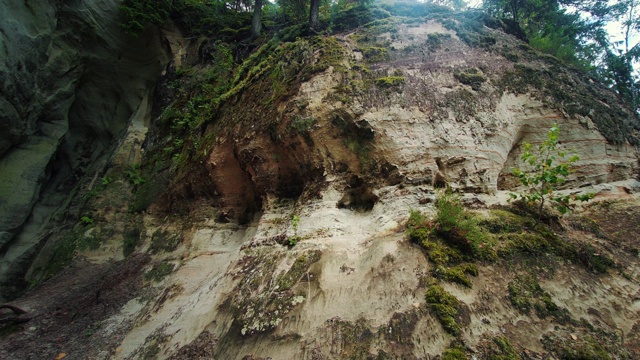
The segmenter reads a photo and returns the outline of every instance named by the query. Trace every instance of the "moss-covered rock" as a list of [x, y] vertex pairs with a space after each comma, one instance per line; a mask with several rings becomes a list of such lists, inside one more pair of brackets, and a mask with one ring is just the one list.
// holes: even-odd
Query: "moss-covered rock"
[[483, 83], [487, 81], [487, 79], [478, 68], [470, 68], [468, 69], [454, 72], [454, 77], [463, 84], [471, 86], [472, 90], [478, 91]]
[[401, 85], [405, 83], [405, 77], [401, 76], [388, 76], [386, 77], [382, 77], [375, 80], [375, 84], [381, 87], [386, 88], [396, 87]]
[[316, 262], [320, 259], [321, 253], [319, 250], [314, 250], [302, 254], [296, 259], [294, 263], [288, 271], [284, 274], [279, 277], [276, 281], [276, 289], [280, 291], [287, 290], [291, 289], [298, 281], [302, 276], [303, 272], [307, 271], [310, 265]]
[[320, 259], [321, 251], [312, 250], [300, 253], [287, 272], [277, 277], [274, 273], [276, 267], [282, 259], [291, 254], [255, 251], [248, 254], [237, 264], [240, 268], [238, 274], [243, 276], [238, 285], [234, 290], [230, 305], [236, 325], [242, 335], [251, 335], [271, 330], [278, 326], [288, 312], [292, 310], [295, 306], [305, 301], [305, 296], [296, 291], [295, 287], [311, 265]]
[[431, 285], [426, 292], [426, 300], [428, 308], [430, 309], [439, 321], [445, 331], [454, 336], [458, 336], [460, 334], [461, 330], [456, 321], [456, 317], [458, 313], [459, 302], [456, 297], [452, 295], [438, 285]]
[[533, 274], [523, 274], [518, 276], [508, 284], [509, 299], [514, 306], [527, 315], [531, 310], [535, 310], [538, 316], [542, 318], [549, 316], [554, 316], [559, 320], [565, 322], [571, 320], [566, 310], [559, 307], [554, 303], [550, 295], [541, 288], [536, 278]]

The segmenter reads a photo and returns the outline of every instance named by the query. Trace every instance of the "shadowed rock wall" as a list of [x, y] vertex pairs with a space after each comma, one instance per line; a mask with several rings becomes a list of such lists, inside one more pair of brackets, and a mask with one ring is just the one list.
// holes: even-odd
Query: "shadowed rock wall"
[[114, 140], [126, 129], [129, 119], [168, 61], [168, 52], [161, 31], [152, 28], [135, 39], [120, 31], [116, 0], [70, 1], [59, 4], [41, 0], [28, 2], [0, 1], [0, 87], [0, 174], [0, 270], [1, 298], [12, 291], [4, 282], [23, 272], [40, 244], [39, 234], [90, 163], [102, 156]]

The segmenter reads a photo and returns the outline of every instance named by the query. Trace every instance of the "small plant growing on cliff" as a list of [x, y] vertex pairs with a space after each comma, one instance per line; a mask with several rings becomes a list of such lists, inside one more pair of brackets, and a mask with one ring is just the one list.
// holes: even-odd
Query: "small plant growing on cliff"
[[294, 236], [288, 238], [288, 242], [290, 247], [292, 247], [296, 245], [301, 239], [301, 238], [298, 234], [298, 230], [300, 219], [296, 214], [293, 214], [291, 218], [291, 224], [293, 228], [294, 232]]
[[523, 143], [524, 152], [521, 157], [522, 162], [532, 167], [532, 171], [526, 172], [516, 167], [511, 171], [528, 190], [524, 193], [519, 194], [509, 193], [511, 199], [520, 199], [527, 204], [536, 206], [537, 219], [533, 227], [537, 226], [541, 219], [544, 206], [547, 200], [555, 204], [556, 208], [564, 215], [575, 206], [571, 203], [576, 200], [587, 201], [594, 197], [594, 194], [574, 195], [558, 195], [554, 194], [556, 187], [565, 182], [571, 170], [572, 164], [580, 159], [575, 154], [566, 160], [566, 153], [558, 149], [559, 135], [560, 128], [555, 123], [549, 130], [545, 141], [534, 149], [530, 143]]
[[110, 184], [113, 180], [111, 177], [102, 177], [101, 180], [101, 185], [105, 187]]
[[146, 182], [146, 181], [142, 176], [140, 173], [139, 166], [138, 164], [133, 164], [129, 169], [124, 172], [124, 175], [128, 182], [133, 186], [137, 186], [142, 184]]

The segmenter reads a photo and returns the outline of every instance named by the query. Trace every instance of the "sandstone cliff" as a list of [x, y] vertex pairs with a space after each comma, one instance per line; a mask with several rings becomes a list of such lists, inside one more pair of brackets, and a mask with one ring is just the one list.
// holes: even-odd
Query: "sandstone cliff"
[[[385, 16], [356, 28], [346, 26], [332, 35], [304, 36], [289, 28], [254, 46], [252, 53], [236, 65], [224, 39], [183, 39], [172, 44], [173, 59], [156, 90], [130, 119], [128, 133], [117, 137], [149, 88], [159, 67], [142, 77], [133, 63], [121, 76], [138, 75], [126, 94], [139, 102], [128, 108], [116, 97], [90, 96], [98, 87], [88, 87], [81, 119], [96, 119], [94, 100], [124, 109], [116, 130], [105, 131], [100, 119], [81, 126], [75, 141], [101, 145], [87, 128], [98, 129], [106, 145], [91, 147], [92, 160], [114, 140], [113, 165], [79, 179], [78, 188], [92, 190], [68, 198], [67, 221], [49, 235], [25, 278], [40, 283], [14, 302], [34, 318], [28, 323], [7, 329], [1, 340], [0, 356], [43, 354], [70, 358], [367, 359], [428, 359], [445, 354], [446, 358], [562, 358], [576, 349], [589, 356], [633, 359], [640, 353], [640, 315], [638, 168], [638, 119], [616, 96], [579, 71], [566, 68], [557, 59], [540, 54], [508, 33], [504, 24], [474, 12], [402, 18], [381, 12]], [[541, 226], [534, 229], [528, 210], [507, 204], [507, 192], [519, 190], [510, 170], [520, 164], [523, 143], [541, 143], [553, 123], [560, 124], [563, 147], [581, 156], [562, 192], [597, 193], [593, 203], [564, 218], [549, 209]], [[480, 243], [462, 235], [421, 238], [410, 231], [427, 225], [446, 195], [436, 189], [448, 187], [457, 192]], [[90, 52], [89, 58], [113, 66], [115, 59]], [[143, 53], [162, 66], [163, 48], [158, 45], [156, 54]], [[140, 166], [127, 159], [143, 150]], [[60, 119], [71, 132], [71, 115]], [[103, 77], [91, 70], [86, 76]]]

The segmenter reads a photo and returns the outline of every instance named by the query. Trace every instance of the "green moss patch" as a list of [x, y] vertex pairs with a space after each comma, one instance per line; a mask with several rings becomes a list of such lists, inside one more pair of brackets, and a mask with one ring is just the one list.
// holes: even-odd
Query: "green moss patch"
[[597, 360], [620, 359], [636, 359], [635, 355], [630, 353], [623, 348], [621, 339], [618, 335], [602, 330], [570, 327], [560, 329], [543, 335], [541, 341], [545, 349], [554, 355], [556, 358], [564, 360]]
[[419, 212], [412, 209], [407, 225], [407, 234], [410, 240], [423, 248], [428, 258], [435, 266], [433, 274], [436, 278], [460, 284], [467, 287], [471, 287], [471, 281], [468, 276], [478, 276], [477, 266], [472, 263], [478, 261], [492, 261], [496, 259], [495, 240], [491, 234], [480, 226], [478, 216], [464, 209], [459, 199], [454, 194], [441, 193], [436, 204], [437, 212], [433, 219], [429, 219]]
[[504, 336], [498, 336], [491, 338], [488, 337], [480, 341], [477, 346], [477, 353], [479, 359], [502, 360], [520, 360], [524, 358], [521, 355], [522, 353], [519, 348], [511, 344], [510, 340]]
[[508, 285], [509, 299], [516, 308], [525, 314], [529, 314], [531, 310], [535, 310], [539, 317], [544, 318], [548, 316], [552, 316], [563, 322], [571, 320], [566, 309], [562, 309], [555, 304], [549, 294], [541, 288], [535, 276], [531, 274], [523, 274], [515, 277]]
[[386, 77], [382, 77], [375, 80], [375, 84], [381, 87], [386, 88], [390, 88], [399, 86], [405, 83], [406, 79], [402, 76], [388, 76]]
[[448, 268], [441, 266], [437, 267], [434, 271], [434, 276], [441, 279], [445, 280], [449, 282], [457, 283], [466, 287], [471, 288], [472, 284], [468, 276], [478, 276], [478, 271], [477, 267], [473, 264], [468, 263], [464, 263], [459, 265]]
[[478, 68], [470, 68], [468, 69], [454, 72], [454, 77], [463, 84], [471, 86], [472, 90], [478, 91], [483, 83], [487, 81], [487, 79]]
[[[432, 275], [438, 279], [459, 284], [470, 288], [472, 284], [470, 277], [478, 274], [475, 263], [479, 261], [496, 261], [503, 259], [521, 266], [525, 264], [544, 264], [545, 268], [552, 270], [551, 264], [557, 263], [558, 259], [565, 259], [581, 265], [595, 273], [604, 273], [609, 269], [616, 266], [615, 262], [588, 243], [570, 241], [560, 236], [543, 224], [532, 229], [533, 217], [520, 215], [504, 209], [490, 209], [486, 215], [473, 213], [464, 209], [456, 196], [441, 194], [436, 205], [436, 216], [431, 220], [418, 211], [411, 211], [407, 225], [407, 235], [410, 240], [423, 248], [428, 259], [435, 265]], [[554, 309], [550, 308], [540, 313], [550, 312], [554, 313]]]
[[442, 355], [442, 359], [445, 360], [467, 360], [468, 358], [466, 355], [466, 351], [460, 346], [455, 346], [445, 349], [445, 350]]
[[431, 285], [426, 292], [426, 300], [428, 308], [432, 311], [443, 327], [445, 331], [454, 336], [458, 336], [461, 332], [460, 328], [455, 319], [458, 313], [459, 302], [456, 297], [449, 293], [440, 286], [438, 285]]
[[144, 276], [145, 280], [150, 281], [159, 282], [163, 280], [163, 279], [174, 271], [175, 265], [169, 262], [159, 262], [161, 263], [154, 264], [152, 268]]
[[479, 225], [486, 229], [493, 234], [504, 234], [520, 232], [526, 228], [532, 227], [534, 220], [519, 216], [509, 211], [498, 209], [493, 209], [488, 212], [488, 216], [480, 221]]
[[378, 46], [369, 46], [361, 48], [361, 50], [365, 59], [368, 63], [376, 63], [386, 61], [390, 59], [390, 55], [389, 52], [386, 48]]
[[242, 276], [232, 298], [229, 305], [233, 313], [235, 324], [240, 330], [241, 335], [250, 335], [265, 332], [275, 328], [295, 306], [303, 302], [305, 298], [302, 292], [295, 292], [296, 286], [312, 264], [320, 259], [321, 252], [316, 250], [300, 253], [289, 270], [285, 273], [276, 278], [274, 273], [277, 266], [282, 260], [285, 255], [290, 257], [291, 253], [281, 253], [270, 251], [257, 251], [250, 253], [239, 262], [238, 276]]
[[320, 259], [321, 253], [318, 249], [301, 254], [296, 260], [289, 270], [284, 274], [279, 277], [276, 282], [277, 290], [281, 291], [291, 289], [299, 280], [302, 276], [305, 271], [307, 271], [311, 264], [315, 263]]
[[478, 225], [487, 230], [495, 241], [497, 254], [501, 257], [508, 260], [518, 258], [534, 261], [555, 257], [572, 261], [595, 273], [604, 273], [610, 268], [615, 267], [615, 262], [588, 243], [582, 242], [572, 242], [562, 237], [542, 223], [532, 229], [534, 218], [526, 212], [518, 214], [504, 209], [491, 209], [487, 217], [479, 221]]

